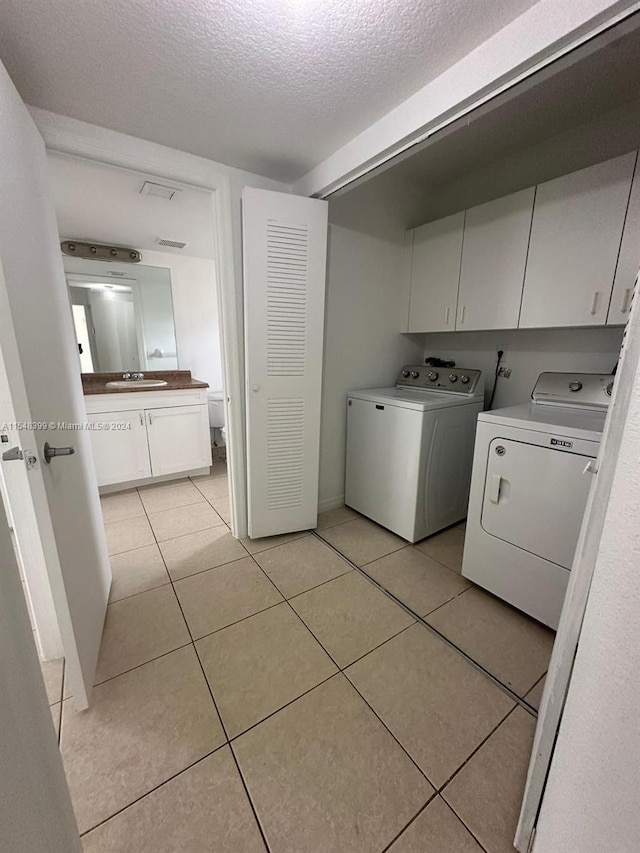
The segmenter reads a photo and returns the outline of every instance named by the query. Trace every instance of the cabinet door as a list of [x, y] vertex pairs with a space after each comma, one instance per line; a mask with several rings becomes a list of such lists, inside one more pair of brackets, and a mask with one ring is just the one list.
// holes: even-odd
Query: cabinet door
[[517, 327], [518, 323], [531, 225], [535, 188], [530, 188], [470, 209], [466, 212], [456, 327], [460, 330], [507, 329]]
[[89, 414], [86, 418], [93, 427], [90, 432], [91, 443], [98, 482], [99, 486], [122, 483], [151, 476], [151, 471], [144, 414], [142, 410], [124, 412]]
[[627, 322], [636, 277], [640, 268], [640, 170], [637, 160], [636, 167], [624, 228], [621, 246], [617, 264], [612, 295], [607, 318], [607, 325], [621, 325]]
[[414, 229], [408, 332], [454, 331], [455, 325], [464, 222], [464, 211]]
[[207, 405], [196, 405], [147, 410], [146, 414], [148, 441], [152, 475], [157, 476], [202, 468], [211, 466], [211, 448]]
[[611, 294], [636, 155], [634, 153], [607, 161], [538, 186], [536, 196], [519, 327], [584, 326], [605, 324]]

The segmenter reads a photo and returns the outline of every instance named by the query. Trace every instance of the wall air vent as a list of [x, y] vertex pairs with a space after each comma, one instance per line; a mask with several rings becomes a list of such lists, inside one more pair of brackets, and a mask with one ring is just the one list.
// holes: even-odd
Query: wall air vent
[[145, 181], [140, 190], [140, 194], [143, 195], [166, 199], [168, 201], [172, 200], [181, 190], [177, 188], [148, 181]]
[[76, 240], [65, 240], [60, 244], [63, 254], [86, 259], [105, 261], [114, 261], [130, 263], [139, 263], [142, 259], [142, 255], [138, 250], [128, 247], [121, 247], [88, 242]]
[[183, 242], [156, 237], [154, 242], [158, 245], [178, 249], [184, 249], [188, 245], [187, 242]]

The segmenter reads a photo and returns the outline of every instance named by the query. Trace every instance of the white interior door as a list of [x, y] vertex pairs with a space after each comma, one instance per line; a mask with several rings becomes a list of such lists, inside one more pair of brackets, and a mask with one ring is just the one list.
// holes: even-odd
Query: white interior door
[[[88, 431], [57, 429], [59, 423], [83, 424], [86, 420], [73, 322], [62, 262], [54, 211], [48, 187], [44, 144], [5, 69], [0, 65], [0, 296], [0, 343], [16, 420], [28, 426], [19, 430], [19, 448], [31, 451], [36, 462], [28, 468], [26, 458], [8, 463], [25, 467], [43, 549], [66, 662], [70, 689], [78, 708], [87, 706], [93, 681], [110, 585], [110, 571]], [[44, 463], [44, 442], [54, 446], [74, 446], [75, 453]]]
[[4, 853], [81, 853], [82, 847], [75, 820], [40, 669], [36, 655], [4, 507], [0, 505], [0, 647], [1, 651], [0, 686], [0, 847]]
[[250, 188], [243, 190], [243, 229], [247, 426], [247, 470], [249, 535], [254, 538], [315, 527], [317, 520], [320, 415], [328, 202]]

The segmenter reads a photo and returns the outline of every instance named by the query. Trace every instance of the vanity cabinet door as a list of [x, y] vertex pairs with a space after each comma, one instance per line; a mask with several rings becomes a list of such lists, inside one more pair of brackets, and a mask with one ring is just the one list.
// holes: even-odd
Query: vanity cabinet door
[[150, 477], [151, 469], [144, 412], [141, 410], [106, 413], [89, 414], [86, 419], [94, 427], [89, 431], [95, 466], [99, 487]]
[[209, 467], [211, 463], [211, 447], [207, 405], [196, 405], [154, 409], [145, 411], [146, 417], [149, 451], [152, 477]]

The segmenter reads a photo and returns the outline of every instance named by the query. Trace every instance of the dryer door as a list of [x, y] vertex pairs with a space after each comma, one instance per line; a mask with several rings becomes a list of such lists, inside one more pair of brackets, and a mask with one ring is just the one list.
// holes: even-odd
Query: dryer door
[[582, 455], [497, 437], [490, 443], [482, 513], [482, 526], [487, 533], [568, 569], [572, 563], [592, 477], [584, 474], [586, 463], [597, 455], [597, 444], [593, 443], [593, 455]]

